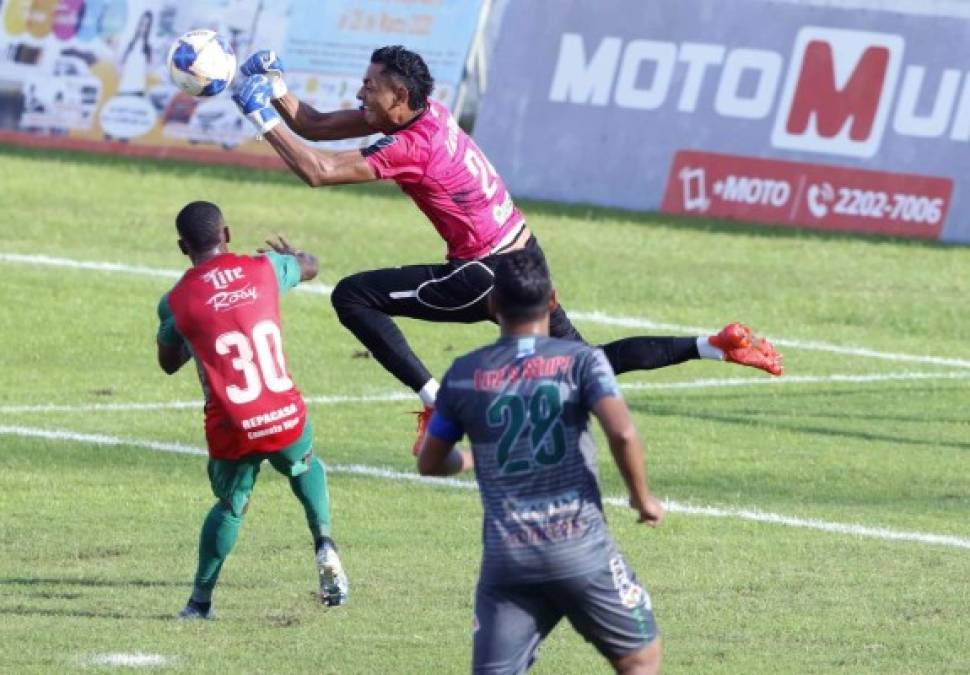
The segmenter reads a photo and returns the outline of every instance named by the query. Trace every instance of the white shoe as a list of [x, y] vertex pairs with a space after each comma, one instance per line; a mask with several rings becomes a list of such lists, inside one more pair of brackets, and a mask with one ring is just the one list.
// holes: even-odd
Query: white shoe
[[321, 602], [328, 607], [340, 606], [347, 602], [349, 594], [349, 583], [336, 550], [336, 546], [330, 537], [324, 537], [324, 541], [316, 553], [316, 559], [319, 577], [319, 597]]

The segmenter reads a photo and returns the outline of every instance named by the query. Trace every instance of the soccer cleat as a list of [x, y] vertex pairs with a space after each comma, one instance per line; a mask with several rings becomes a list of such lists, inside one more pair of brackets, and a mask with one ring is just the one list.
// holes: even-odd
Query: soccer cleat
[[423, 446], [428, 426], [434, 409], [431, 407], [425, 406], [423, 410], [418, 412], [412, 413], [417, 415], [417, 425], [416, 430], [417, 436], [413, 445], [412, 450], [413, 456], [417, 456]]
[[336, 607], [346, 603], [349, 595], [349, 583], [336, 550], [336, 546], [330, 537], [324, 537], [323, 542], [317, 550], [316, 559], [319, 577], [319, 598], [321, 603], [329, 607]]
[[766, 339], [755, 336], [749, 327], [739, 323], [727, 324], [717, 335], [709, 337], [709, 344], [723, 351], [725, 360], [731, 362], [760, 369], [777, 376], [783, 375], [783, 358]]
[[214, 618], [214, 614], [211, 607], [205, 608], [190, 599], [186, 606], [181, 610], [177, 616], [177, 620], [210, 620]]

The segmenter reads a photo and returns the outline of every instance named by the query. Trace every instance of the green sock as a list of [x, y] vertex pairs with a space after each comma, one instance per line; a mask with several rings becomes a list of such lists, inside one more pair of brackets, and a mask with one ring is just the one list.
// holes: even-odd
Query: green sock
[[322, 536], [330, 536], [331, 530], [331, 521], [326, 473], [323, 463], [317, 456], [311, 456], [309, 463], [309, 469], [301, 475], [289, 478], [291, 489], [301, 503], [305, 511], [308, 525], [315, 540]]
[[220, 501], [212, 507], [203, 524], [199, 545], [199, 562], [193, 589], [193, 599], [197, 601], [211, 601], [211, 593], [217, 581], [222, 566], [226, 558], [234, 547], [242, 521], [242, 517], [237, 517]]

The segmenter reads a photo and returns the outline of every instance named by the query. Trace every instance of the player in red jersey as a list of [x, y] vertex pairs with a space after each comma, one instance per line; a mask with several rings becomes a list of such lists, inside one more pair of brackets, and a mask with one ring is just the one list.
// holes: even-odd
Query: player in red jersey
[[287, 290], [315, 277], [319, 266], [314, 256], [291, 248], [282, 238], [261, 256], [236, 255], [228, 251], [229, 233], [219, 208], [208, 202], [192, 202], [183, 208], [176, 219], [180, 250], [192, 261], [192, 266], [159, 302], [158, 363], [168, 375], [176, 372], [194, 356], [205, 397], [205, 431], [209, 453], [208, 476], [217, 501], [204, 521], [199, 546], [199, 563], [190, 600], [179, 616], [186, 619], [210, 619], [212, 596], [222, 565], [235, 544], [263, 460], [289, 479], [292, 490], [302, 504], [314, 542], [322, 602], [332, 607], [346, 602], [349, 586], [332, 538], [325, 467], [312, 451], [312, 426], [306, 415], [306, 406], [287, 369], [280, 326], [279, 299]]
[[[448, 245], [446, 264], [411, 265], [358, 273], [340, 281], [330, 297], [339, 318], [389, 372], [416, 392], [426, 407], [419, 415], [419, 432], [414, 451], [420, 447], [439, 384], [413, 352], [392, 319], [394, 315], [431, 321], [468, 323], [494, 319], [489, 312], [487, 298], [493, 287], [494, 269], [504, 252], [526, 248], [542, 253], [503, 182], [477, 145], [457, 124], [443, 105], [429, 98], [434, 82], [421, 56], [396, 45], [375, 50], [357, 96], [362, 104], [360, 109], [320, 113], [288, 92], [281, 62], [272, 51], [257, 51], [240, 68], [249, 77], [240, 83], [232, 97], [288, 166], [311, 187], [389, 179], [395, 181], [425, 214]], [[758, 368], [779, 376], [782, 372], [781, 358], [767, 341], [756, 337], [742, 324], [731, 324], [714, 337], [632, 337], [601, 345], [615, 373], [657, 368], [697, 358], [721, 359]], [[379, 131], [385, 135], [374, 144], [359, 151], [331, 152], [308, 147], [285, 127], [304, 139], [318, 141], [363, 137]], [[554, 337], [583, 340], [560, 305], [551, 316], [550, 334]]]

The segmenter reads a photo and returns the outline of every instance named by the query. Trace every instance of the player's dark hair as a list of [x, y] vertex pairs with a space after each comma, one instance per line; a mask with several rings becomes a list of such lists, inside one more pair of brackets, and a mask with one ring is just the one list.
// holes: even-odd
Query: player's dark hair
[[547, 264], [541, 253], [527, 249], [519, 249], [503, 255], [494, 270], [495, 278], [493, 292], [493, 300], [496, 310], [507, 320], [515, 322], [536, 320], [548, 311], [548, 304], [553, 291], [552, 282]]
[[211, 249], [222, 243], [223, 238], [222, 231], [225, 226], [223, 216], [219, 208], [215, 204], [204, 201], [196, 201], [188, 204], [179, 212], [176, 218], [176, 227], [180, 237], [190, 250], [199, 252]]
[[426, 107], [428, 98], [433, 91], [434, 81], [424, 60], [420, 55], [399, 45], [378, 48], [371, 55], [371, 63], [383, 65], [383, 72], [392, 76], [408, 90], [408, 102], [411, 110], [420, 110]]

